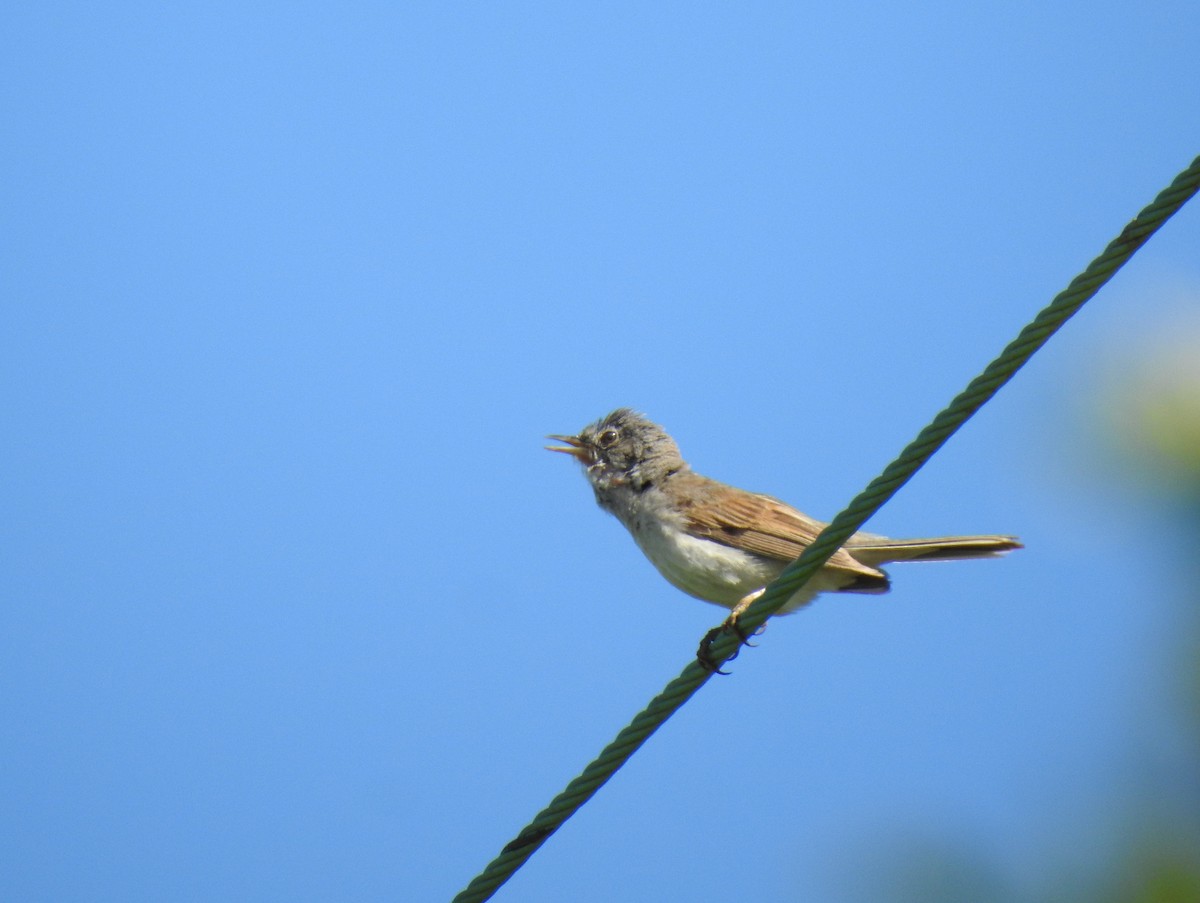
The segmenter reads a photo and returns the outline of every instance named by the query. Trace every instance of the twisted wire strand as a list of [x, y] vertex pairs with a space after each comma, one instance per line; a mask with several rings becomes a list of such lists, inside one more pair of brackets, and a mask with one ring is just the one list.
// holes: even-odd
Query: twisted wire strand
[[[1200, 189], [1200, 161], [1200, 156], [1152, 201], [1091, 264], [1045, 307], [980, 375], [926, 426], [898, 457], [825, 528], [799, 558], [788, 567], [741, 616], [738, 623], [746, 635], [752, 634], [819, 570], [826, 560], [914, 475], [919, 468], [1095, 293], [1167, 219]], [[554, 831], [595, 793], [653, 733], [713, 675], [693, 659], [567, 787], [550, 802], [455, 899], [453, 903], [480, 903], [490, 898]], [[717, 636], [708, 650], [718, 667], [736, 654], [742, 641], [728, 629]]]

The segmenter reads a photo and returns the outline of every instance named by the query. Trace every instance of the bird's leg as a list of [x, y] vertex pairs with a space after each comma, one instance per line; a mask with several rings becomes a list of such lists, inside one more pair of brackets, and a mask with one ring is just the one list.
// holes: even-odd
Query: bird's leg
[[[765, 588], [761, 588], [748, 594], [738, 601], [722, 625], [709, 631], [702, 640], [697, 651], [697, 658], [700, 665], [710, 672], [724, 675], [730, 673], [721, 670], [712, 659], [710, 648], [712, 643], [723, 631], [728, 630], [737, 636], [741, 644], [752, 646], [756, 645], [749, 642], [749, 637], [740, 627], [738, 619], [753, 602], [763, 593]], [[740, 653], [740, 646], [727, 660], [732, 661]], [[764, 625], [752, 634], [756, 635], [764, 629]]]
[[[749, 641], [749, 637], [741, 628], [739, 624], [739, 618], [754, 601], [764, 593], [766, 587], [762, 587], [748, 594], [738, 601], [721, 627], [734, 633], [743, 644], [753, 646]], [[764, 629], [766, 625], [762, 625], [751, 635], [756, 635]]]

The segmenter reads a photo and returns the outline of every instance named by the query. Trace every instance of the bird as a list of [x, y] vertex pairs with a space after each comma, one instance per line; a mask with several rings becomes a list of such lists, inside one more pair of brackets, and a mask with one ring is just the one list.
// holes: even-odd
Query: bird
[[[662, 427], [636, 411], [623, 406], [572, 435], [552, 434], [546, 437], [562, 444], [545, 448], [574, 457], [581, 464], [600, 507], [619, 519], [660, 574], [675, 587], [698, 599], [731, 609], [724, 625], [747, 640], [736, 624], [739, 616], [790, 563], [800, 556], [826, 525], [778, 499], [725, 484], [694, 471], [684, 459], [675, 440]], [[882, 594], [890, 590], [890, 578], [880, 565], [892, 562], [990, 558], [1024, 547], [1014, 535], [977, 535], [900, 539], [858, 531], [778, 610], [782, 614], [794, 612], [822, 593]]]

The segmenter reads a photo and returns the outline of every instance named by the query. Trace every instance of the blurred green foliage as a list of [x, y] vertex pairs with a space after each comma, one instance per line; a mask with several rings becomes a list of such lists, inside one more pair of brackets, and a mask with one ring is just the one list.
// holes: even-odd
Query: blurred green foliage
[[1103, 395], [1107, 426], [1102, 435], [1118, 450], [1126, 473], [1146, 487], [1200, 501], [1200, 323], [1181, 327], [1165, 337], [1151, 340], [1130, 367], [1122, 369], [1117, 383]]
[[[1003, 867], [945, 837], [907, 851], [900, 866], [882, 869], [884, 880], [875, 899], [935, 903], [1200, 903], [1200, 556], [1169, 564], [1178, 571], [1179, 627], [1172, 639], [1180, 645], [1162, 651], [1166, 660], [1179, 662], [1178, 682], [1163, 688], [1189, 743], [1181, 760], [1154, 764], [1155, 780], [1148, 783], [1137, 774], [1108, 790], [1111, 798], [1106, 808], [1112, 819], [1105, 850], [1085, 863], [1051, 856], [1036, 872], [1032, 887], [1016, 888]], [[1101, 414], [1097, 440], [1110, 446], [1119, 465], [1114, 471], [1171, 521], [1171, 529], [1193, 532], [1182, 547], [1200, 550], [1200, 319], [1140, 345], [1126, 367], [1118, 367], [1113, 384], [1096, 391]]]

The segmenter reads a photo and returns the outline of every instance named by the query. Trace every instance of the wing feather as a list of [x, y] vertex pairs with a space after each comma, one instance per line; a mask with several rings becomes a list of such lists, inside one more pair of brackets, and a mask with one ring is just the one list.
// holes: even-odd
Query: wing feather
[[[807, 516], [778, 499], [733, 488], [691, 472], [675, 474], [672, 480], [683, 481], [674, 497], [688, 500], [683, 509], [686, 526], [694, 534], [724, 545], [764, 557], [785, 562], [794, 561], [812, 542], [826, 524]], [[887, 587], [887, 577], [883, 572], [859, 562], [843, 549], [838, 549], [823, 567], [824, 571], [842, 572], [847, 579], [845, 587], [878, 592]]]

